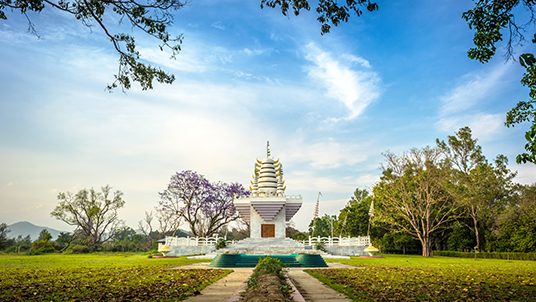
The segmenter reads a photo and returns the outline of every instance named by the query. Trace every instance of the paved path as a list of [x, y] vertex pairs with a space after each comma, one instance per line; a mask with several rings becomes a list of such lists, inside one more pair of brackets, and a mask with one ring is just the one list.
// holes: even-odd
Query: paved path
[[[231, 302], [238, 301], [240, 297], [240, 293], [245, 289], [246, 283], [253, 271], [253, 268], [234, 268], [232, 273], [203, 289], [200, 295], [192, 296], [185, 300], [188, 302], [194, 301], [205, 302]], [[319, 281], [315, 278], [304, 272], [302, 268], [291, 268], [287, 271], [289, 277], [305, 301], [309, 302], [335, 301], [336, 302], [349, 302], [352, 301], [342, 294], [330, 288]], [[190, 265], [178, 267], [175, 269], [209, 269], [208, 263], [196, 263]], [[334, 262], [328, 264], [330, 268], [357, 268], [355, 267]]]
[[305, 300], [305, 301], [312, 302], [334, 301], [339, 302], [352, 302], [345, 295], [341, 294], [325, 285], [315, 278], [306, 273], [301, 269], [291, 269], [288, 273], [289, 277], [293, 283], [297, 288]]
[[[217, 302], [238, 301], [241, 291], [245, 290], [246, 282], [253, 271], [253, 268], [240, 268], [238, 269], [233, 269], [232, 273], [203, 289], [200, 295], [192, 296], [185, 300], [188, 302], [192, 301], [207, 302]], [[202, 267], [194, 267], [198, 269]], [[192, 266], [187, 268], [193, 268]]]

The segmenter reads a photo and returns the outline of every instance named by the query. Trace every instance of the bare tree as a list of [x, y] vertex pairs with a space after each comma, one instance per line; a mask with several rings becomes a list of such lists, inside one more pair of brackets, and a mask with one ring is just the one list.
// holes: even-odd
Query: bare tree
[[112, 192], [111, 186], [104, 186], [99, 193], [93, 189], [83, 189], [75, 194], [68, 192], [58, 194], [59, 203], [51, 213], [52, 216], [68, 224], [76, 227], [75, 233], [81, 231], [90, 246], [94, 248], [104, 242], [108, 241], [113, 235], [113, 231], [121, 222], [118, 216], [118, 209], [124, 206], [125, 202], [122, 198], [122, 192], [118, 191]]

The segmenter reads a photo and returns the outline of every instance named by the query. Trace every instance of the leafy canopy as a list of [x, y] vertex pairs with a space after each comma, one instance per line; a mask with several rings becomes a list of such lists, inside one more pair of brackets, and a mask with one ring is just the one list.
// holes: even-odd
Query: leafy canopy
[[107, 86], [108, 91], [115, 88], [130, 89], [133, 82], [137, 82], [143, 90], [152, 89], [154, 81], [170, 84], [174, 81], [175, 77], [159, 68], [142, 62], [133, 33], [116, 32], [112, 30], [114, 20], [119, 20], [119, 26], [123, 23], [130, 25], [129, 30], [135, 30], [158, 41], [160, 50], [168, 49], [171, 53], [171, 58], [175, 58], [181, 49], [182, 35], [173, 36], [167, 29], [173, 22], [173, 12], [183, 7], [185, 3], [179, 0], [74, 0], [70, 1], [64, 0], [0, 0], [0, 20], [7, 19], [7, 12], [19, 12], [27, 17], [30, 32], [39, 35], [30, 17], [30, 13], [39, 13], [45, 10], [57, 10], [72, 16], [76, 21], [80, 22], [90, 28], [97, 27], [112, 44], [113, 48], [119, 56], [119, 66], [113, 82]]

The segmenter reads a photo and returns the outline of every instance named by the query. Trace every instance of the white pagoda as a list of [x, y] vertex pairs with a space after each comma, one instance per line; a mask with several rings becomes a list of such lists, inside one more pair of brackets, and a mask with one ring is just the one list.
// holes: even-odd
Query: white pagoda
[[279, 159], [272, 159], [269, 144], [267, 142], [267, 157], [263, 160], [256, 160], [250, 188], [251, 196], [233, 199], [234, 204], [239, 214], [250, 226], [250, 238], [254, 239], [267, 238], [286, 238], [286, 222], [290, 221], [302, 205], [302, 196], [289, 196], [285, 195], [286, 186], [283, 177], [283, 169]]

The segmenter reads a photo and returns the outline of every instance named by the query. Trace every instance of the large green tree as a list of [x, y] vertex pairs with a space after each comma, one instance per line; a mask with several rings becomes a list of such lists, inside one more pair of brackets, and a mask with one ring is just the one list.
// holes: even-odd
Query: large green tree
[[118, 210], [124, 206], [125, 202], [122, 197], [123, 193], [120, 191], [113, 192], [111, 186], [105, 186], [99, 191], [92, 189], [83, 189], [76, 193], [64, 192], [58, 194], [59, 203], [51, 213], [52, 216], [76, 228], [74, 232], [83, 234], [85, 240], [91, 248], [95, 248], [104, 242], [112, 238], [113, 232], [120, 222], [118, 214]]
[[336, 231], [337, 227], [338, 220], [337, 222], [336, 216], [332, 216], [327, 214], [323, 215], [323, 216], [315, 218], [310, 222], [309, 227], [309, 232], [310, 236], [316, 237], [320, 236], [321, 237], [336, 236], [338, 235]]
[[475, 239], [477, 250], [482, 250], [484, 230], [490, 230], [493, 222], [493, 217], [501, 210], [501, 206], [511, 193], [513, 185], [511, 180], [516, 175], [507, 168], [507, 158], [501, 154], [497, 157], [494, 165], [488, 162], [482, 152], [481, 146], [479, 146], [477, 140], [473, 138], [470, 127], [463, 127], [453, 136], [449, 136], [446, 142], [437, 140], [438, 147], [446, 156], [454, 168], [451, 175], [448, 188], [457, 203], [471, 219], [472, 224], [468, 226], [472, 229]]
[[501, 251], [528, 252], [536, 252], [536, 183], [532, 185], [518, 186], [518, 197], [508, 204], [505, 210], [500, 213], [497, 218], [498, 226], [495, 231], [497, 238], [497, 249]]
[[383, 172], [380, 182], [374, 186], [373, 191], [377, 209], [375, 216], [375, 220], [389, 224], [395, 229], [405, 233], [417, 239], [421, 243], [423, 256], [431, 256], [432, 237], [435, 233], [445, 228], [451, 222], [456, 220], [459, 215], [457, 207], [447, 190], [445, 184], [451, 173], [451, 169], [447, 162], [443, 160], [441, 151], [436, 148], [427, 147], [422, 149], [412, 149], [407, 153], [400, 156], [390, 153], [385, 154], [385, 163], [383, 167]]
[[352, 237], [361, 236], [366, 236], [368, 231], [369, 221], [369, 213], [372, 197], [367, 190], [357, 188], [345, 207], [339, 212], [337, 227], [337, 233], [343, 236], [348, 236]]

